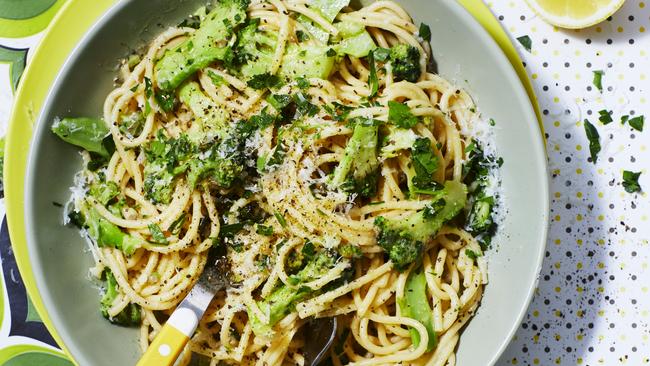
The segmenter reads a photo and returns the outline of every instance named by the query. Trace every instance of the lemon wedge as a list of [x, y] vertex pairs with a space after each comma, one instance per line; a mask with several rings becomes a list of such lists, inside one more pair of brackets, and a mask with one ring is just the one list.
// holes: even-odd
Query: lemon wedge
[[559, 27], [574, 29], [585, 28], [594, 25], [603, 21], [616, 12], [623, 4], [625, 0], [527, 0], [528, 4], [532, 7], [535, 12], [548, 22]]

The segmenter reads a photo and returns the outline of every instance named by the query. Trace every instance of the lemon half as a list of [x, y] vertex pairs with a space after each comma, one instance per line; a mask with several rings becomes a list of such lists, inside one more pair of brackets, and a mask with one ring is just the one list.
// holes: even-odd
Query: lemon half
[[616, 12], [623, 4], [625, 0], [527, 0], [528, 4], [532, 7], [535, 12], [548, 22], [559, 27], [572, 29], [585, 28], [594, 25], [603, 21]]

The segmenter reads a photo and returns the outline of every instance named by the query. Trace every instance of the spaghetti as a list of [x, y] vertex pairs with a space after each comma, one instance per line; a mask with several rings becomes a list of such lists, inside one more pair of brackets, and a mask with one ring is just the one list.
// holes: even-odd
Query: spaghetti
[[[230, 60], [213, 61], [187, 78], [195, 89], [163, 97], [158, 64], [167, 54], [181, 50], [201, 27], [171, 27], [153, 40], [143, 55], [124, 61], [120, 70], [118, 87], [107, 96], [103, 113], [115, 150], [98, 168], [96, 152], [83, 151], [86, 167], [78, 176], [80, 188], [73, 199], [74, 211], [82, 214], [95, 265], [91, 272], [99, 279], [110, 273], [116, 290], [106, 307], [106, 316], [113, 320], [135, 305], [140, 326], [140, 347], [145, 350], [168, 316], [196, 282], [213, 251], [220, 250], [228, 256], [238, 287], [218, 293], [181, 358], [184, 365], [196, 354], [209, 358], [212, 364], [275, 365], [304, 365], [301, 349], [307, 339], [300, 329], [308, 317], [337, 316], [341, 325], [329, 361], [333, 365], [453, 365], [461, 329], [477, 310], [487, 278], [486, 263], [482, 255], [486, 236], [464, 224], [474, 205], [486, 197], [470, 199], [456, 219], [446, 218], [432, 236], [423, 241], [416, 259], [398, 267], [388, 245], [381, 245], [379, 217], [395, 222], [406, 221], [412, 214], [435, 211], [431, 200], [451, 182], [469, 186], [470, 196], [477, 184], [466, 170], [478, 144], [462, 131], [482, 122], [469, 95], [437, 75], [426, 71], [432, 50], [407, 13], [393, 1], [378, 1], [357, 10], [346, 6], [331, 19], [312, 2], [301, 0], [268, 0], [249, 3], [244, 26], [236, 26], [220, 46], [235, 50], [240, 29], [249, 23], [274, 44], [266, 50], [265, 88], [253, 85], [262, 78], [246, 78]], [[375, 178], [358, 190], [346, 183], [332, 184], [343, 164], [359, 164], [352, 146], [360, 123], [374, 130]], [[278, 82], [294, 46], [300, 44], [332, 47], [327, 56], [335, 62], [327, 77], [288, 77]], [[229, 139], [205, 126], [197, 127], [203, 117], [217, 119], [224, 113], [228, 130], [257, 123], [239, 143], [240, 166], [199, 170], [224, 151], [212, 148]], [[357, 25], [371, 39], [374, 50], [359, 58], [331, 45], [333, 40], [343, 40], [347, 31], [340, 23]], [[417, 52], [417, 74], [413, 82], [397, 76], [398, 60], [391, 60], [390, 51], [402, 44]], [[281, 288], [300, 295], [277, 314], [273, 312], [278, 303], [267, 303]], [[301, 277], [311, 257], [331, 260], [318, 275]], [[212, 177], [239, 167], [235, 183], [229, 186]], [[424, 160], [417, 160], [417, 149], [401, 142], [423, 141]], [[418, 191], [416, 179], [429, 179], [431, 189]], [[417, 305], [429, 310], [423, 317], [408, 311]], [[100, 239], [116, 227], [119, 240]], [[445, 195], [437, 204], [450, 203]], [[196, 103], [205, 106], [197, 115]], [[317, 32], [325, 33], [325, 40], [318, 39]], [[166, 158], [163, 168], [155, 165]], [[95, 217], [99, 224], [87, 223]]]

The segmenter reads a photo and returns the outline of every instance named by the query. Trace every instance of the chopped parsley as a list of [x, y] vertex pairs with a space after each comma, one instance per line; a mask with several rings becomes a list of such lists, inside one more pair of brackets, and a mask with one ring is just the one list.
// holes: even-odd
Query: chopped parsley
[[144, 77], [145, 85], [145, 94], [146, 98], [145, 105], [145, 117], [147, 114], [148, 116], [151, 111], [151, 106], [149, 102], [149, 98], [151, 98], [153, 94], [153, 90], [152, 83], [150, 79], [146, 77]]
[[621, 118], [621, 125], [625, 125], [628, 121], [629, 119], [629, 115], [623, 115]]
[[531, 38], [527, 35], [523, 35], [525, 36], [518, 37], [517, 39], [522, 46], [523, 46], [526, 51], [531, 52], [532, 48], [532, 42]]
[[416, 175], [413, 179], [413, 185], [420, 190], [435, 189], [437, 184], [433, 178], [433, 174], [438, 170], [438, 160], [433, 151], [430, 139], [426, 138], [418, 138], [415, 142], [411, 150], [413, 165]]
[[599, 134], [596, 128], [589, 121], [585, 119], [584, 124], [586, 135], [588, 139], [589, 143], [589, 148], [592, 161], [594, 164], [597, 162], [598, 154], [601, 151], [600, 138]]
[[303, 77], [298, 77], [296, 80], [298, 88], [303, 89], [303, 90], [309, 88], [311, 85], [310, 81], [307, 79]]
[[374, 56], [374, 52], [370, 52], [368, 55], [368, 59], [370, 71], [368, 78], [368, 82], [370, 89], [370, 93], [369, 98], [373, 98], [377, 94], [379, 86], [379, 83], [377, 75], [375, 61]]
[[207, 73], [210, 78], [215, 86], [219, 86], [223, 85], [227, 83], [225, 79], [220, 75], [219, 75], [211, 70], [209, 70], [208, 73]]
[[598, 71], [593, 71], [593, 85], [601, 92], [603, 91], [602, 80], [603, 74], [604, 76], [604, 71], [600, 70], [596, 70]]
[[394, 101], [389, 101], [388, 104], [389, 110], [388, 121], [393, 124], [401, 128], [410, 129], [414, 127], [419, 121], [417, 117], [412, 113], [410, 108], [406, 104]]
[[329, 57], [333, 57], [337, 55], [337, 53], [334, 49], [330, 48], [326, 53], [327, 56]]
[[467, 249], [466, 248], [465, 253], [470, 259], [475, 260], [480, 257], [482, 256], [482, 255], [475, 252], [469, 249]]
[[276, 211], [274, 214], [275, 217], [282, 227], [286, 227], [287, 225], [285, 218], [280, 213]]
[[169, 244], [169, 243], [165, 235], [157, 224], [149, 224], [148, 227], [149, 230], [151, 235], [151, 241], [156, 244], [166, 245]]
[[296, 33], [295, 31], [296, 37], [299, 42], [303, 42], [308, 40], [310, 39], [309, 35], [305, 32], [301, 30], [297, 30]]
[[644, 127], [644, 116], [638, 116], [628, 120], [629, 126], [638, 131], [642, 132]]
[[273, 227], [271, 226], [267, 226], [259, 224], [257, 226], [256, 232], [261, 235], [268, 236], [272, 236], [274, 232]]
[[602, 124], [606, 125], [612, 122], [613, 122], [612, 116], [612, 112], [610, 112], [607, 110], [602, 110], [598, 112], [600, 116], [599, 119], [599, 120]]
[[623, 182], [622, 184], [626, 192], [630, 193], [634, 193], [641, 192], [641, 187], [638, 181], [641, 174], [640, 172], [623, 171]]
[[430, 28], [427, 24], [423, 23], [422, 22], [419, 29], [419, 33], [418, 33], [421, 38], [426, 41], [429, 42], [431, 41], [431, 32]]
[[185, 221], [187, 217], [187, 213], [182, 213], [170, 226], [168, 230], [174, 235], [178, 235], [183, 226]]
[[248, 86], [254, 89], [259, 90], [267, 88], [272, 88], [280, 84], [280, 79], [277, 75], [273, 75], [267, 72], [262, 74], [254, 75], [247, 83]]

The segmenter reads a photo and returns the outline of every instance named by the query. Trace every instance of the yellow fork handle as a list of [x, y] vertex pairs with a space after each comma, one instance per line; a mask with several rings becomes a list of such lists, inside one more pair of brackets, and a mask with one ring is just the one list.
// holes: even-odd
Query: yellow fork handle
[[191, 309], [179, 307], [177, 308], [151, 344], [136, 366], [173, 366], [196, 328], [198, 323], [198, 319]]

